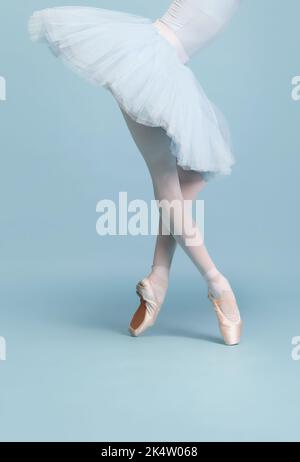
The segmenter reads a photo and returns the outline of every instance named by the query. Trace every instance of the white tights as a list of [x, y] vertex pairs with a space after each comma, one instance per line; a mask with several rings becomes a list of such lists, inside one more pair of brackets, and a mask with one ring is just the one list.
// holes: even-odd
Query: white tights
[[[175, 156], [170, 151], [170, 140], [163, 129], [158, 127], [150, 127], [137, 123], [122, 111], [125, 120], [133, 138], [147, 165], [152, 181], [156, 200], [171, 202], [175, 200], [182, 204], [185, 199], [193, 200], [201, 189], [205, 186], [205, 182], [199, 172], [184, 170], [177, 165]], [[162, 303], [168, 284], [168, 275], [177, 243], [179, 244], [207, 281], [215, 296], [219, 296], [223, 290], [231, 290], [227, 280], [219, 273], [204, 244], [200, 231], [196, 229], [197, 245], [190, 245], [190, 239], [191, 235], [195, 236], [195, 225], [191, 212], [183, 207], [176, 208], [176, 213], [181, 214], [182, 233], [176, 233], [176, 221], [171, 214], [170, 225], [173, 234], [163, 234], [164, 225], [160, 217], [159, 231], [156, 242], [152, 270], [149, 276], [157, 291], [157, 295]]]

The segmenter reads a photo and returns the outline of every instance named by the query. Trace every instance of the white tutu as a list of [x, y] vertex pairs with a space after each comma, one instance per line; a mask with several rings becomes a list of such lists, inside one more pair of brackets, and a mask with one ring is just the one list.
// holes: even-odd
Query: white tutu
[[106, 88], [113, 94], [122, 109], [128, 113], [134, 120], [147, 126], [162, 127], [170, 138], [171, 151], [181, 167], [205, 173], [207, 178], [216, 174], [229, 174], [234, 161], [231, 151], [227, 127], [222, 115], [208, 99], [191, 70], [180, 61], [174, 48], [159, 32], [150, 19], [126, 13], [91, 7], [57, 7], [35, 12], [29, 20], [29, 30], [32, 40], [46, 40], [55, 54], [59, 56], [74, 69], [91, 82]]

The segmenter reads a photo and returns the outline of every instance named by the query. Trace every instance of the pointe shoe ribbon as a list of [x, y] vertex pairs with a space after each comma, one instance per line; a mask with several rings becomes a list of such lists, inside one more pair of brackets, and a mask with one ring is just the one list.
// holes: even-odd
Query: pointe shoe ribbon
[[136, 292], [140, 298], [144, 301], [148, 312], [150, 316], [154, 316], [157, 311], [158, 307], [158, 305], [152, 286], [150, 282], [147, 278], [142, 279], [144, 280], [139, 281], [139, 282], [136, 286]]
[[[242, 321], [239, 314], [237, 321], [230, 320], [224, 313], [224, 310], [222, 310], [222, 306], [226, 301], [226, 290], [221, 297], [217, 298], [209, 291], [208, 293], [208, 297], [212, 303], [218, 319], [220, 331], [223, 337], [225, 344], [231, 346], [239, 344], [241, 336], [242, 330]], [[235, 298], [233, 300], [236, 304]], [[232, 299], [229, 301], [232, 302]]]
[[136, 287], [136, 293], [140, 298], [141, 304], [146, 308], [145, 311], [144, 318], [138, 327], [134, 329], [130, 324], [129, 329], [130, 333], [134, 336], [137, 336], [144, 332], [147, 328], [153, 326], [160, 310], [161, 306], [157, 301], [152, 285], [148, 278], [144, 278], [143, 280], [139, 281]]

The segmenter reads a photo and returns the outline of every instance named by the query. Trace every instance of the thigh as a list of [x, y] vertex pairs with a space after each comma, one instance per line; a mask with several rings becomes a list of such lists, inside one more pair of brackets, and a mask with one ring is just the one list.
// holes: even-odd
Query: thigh
[[190, 199], [194, 199], [199, 192], [204, 188], [207, 182], [204, 180], [203, 175], [199, 172], [191, 170], [184, 170], [181, 166], [177, 166], [178, 175], [182, 192], [185, 198]]
[[131, 118], [125, 111], [121, 109], [128, 128], [136, 145], [141, 153], [151, 173], [153, 169], [157, 170], [157, 173], [170, 172], [176, 170], [176, 174], [177, 176], [176, 163], [176, 157], [171, 153], [170, 146], [171, 141], [163, 128], [159, 127], [151, 127], [138, 123]]

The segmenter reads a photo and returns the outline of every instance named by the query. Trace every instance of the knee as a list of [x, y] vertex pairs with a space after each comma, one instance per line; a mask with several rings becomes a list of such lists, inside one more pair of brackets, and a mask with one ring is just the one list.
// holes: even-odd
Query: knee
[[183, 195], [185, 199], [194, 199], [201, 190], [205, 187], [206, 183], [202, 176], [200, 172], [188, 171], [179, 171], [179, 177], [181, 190]]

